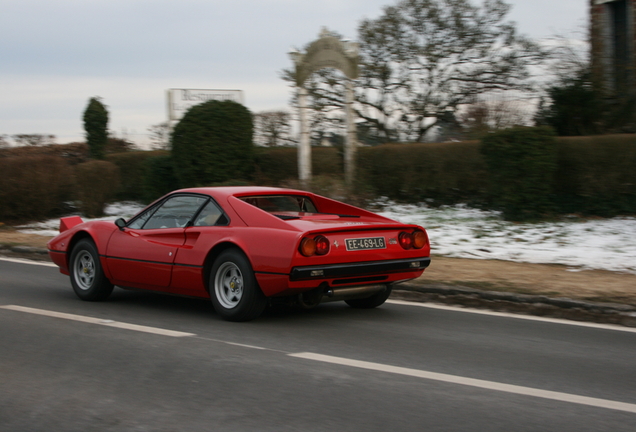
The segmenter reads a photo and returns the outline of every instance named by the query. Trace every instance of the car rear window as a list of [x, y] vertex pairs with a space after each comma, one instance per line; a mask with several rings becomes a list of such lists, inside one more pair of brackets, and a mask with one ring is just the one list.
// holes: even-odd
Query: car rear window
[[271, 213], [282, 212], [292, 212], [319, 213], [313, 203], [308, 197], [299, 195], [260, 195], [258, 196], [254, 196], [240, 197], [240, 199], [254, 206]]

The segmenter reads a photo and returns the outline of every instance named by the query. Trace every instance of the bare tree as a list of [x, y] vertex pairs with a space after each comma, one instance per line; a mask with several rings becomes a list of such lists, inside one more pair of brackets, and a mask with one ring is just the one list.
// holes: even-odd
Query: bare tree
[[478, 138], [489, 132], [508, 128], [516, 126], [526, 126], [531, 124], [533, 114], [531, 104], [524, 100], [516, 99], [506, 99], [500, 96], [489, 94], [478, 99], [473, 103], [462, 106], [458, 115], [458, 120], [462, 127], [465, 138]]
[[13, 139], [18, 146], [40, 146], [44, 145], [55, 144], [55, 135], [47, 134], [17, 134], [12, 136]]
[[[400, 0], [395, 5], [384, 8], [384, 13], [376, 19], [364, 19], [358, 28], [360, 48], [360, 76], [356, 81], [356, 114], [363, 122], [359, 123], [385, 141], [422, 141], [429, 130], [441, 119], [458, 110], [461, 105], [474, 101], [477, 96], [491, 92], [511, 90], [524, 91], [532, 90], [528, 67], [543, 60], [544, 54], [538, 45], [517, 34], [513, 23], [504, 21], [510, 6], [501, 0], [486, 0], [478, 7], [469, 0]], [[305, 83], [313, 100], [312, 108], [327, 112], [344, 107], [344, 81], [338, 73], [330, 69], [314, 75]], [[288, 81], [292, 75], [284, 74]]]
[[254, 115], [255, 143], [266, 146], [273, 146], [288, 145], [293, 143], [291, 135], [291, 117], [289, 112], [285, 111], [262, 111]]
[[170, 145], [170, 140], [171, 128], [169, 122], [165, 121], [154, 125], [148, 128], [149, 136], [151, 143], [151, 148], [156, 149], [169, 149]]

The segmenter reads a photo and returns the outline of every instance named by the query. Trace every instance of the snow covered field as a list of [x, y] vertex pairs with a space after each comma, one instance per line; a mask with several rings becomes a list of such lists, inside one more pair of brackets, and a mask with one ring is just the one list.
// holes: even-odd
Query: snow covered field
[[[106, 216], [93, 219], [83, 218], [84, 221], [93, 220], [111, 220], [113, 221], [121, 217], [127, 219], [133, 216], [145, 207], [144, 206], [135, 202], [121, 202], [112, 204], [106, 206], [105, 211]], [[17, 227], [19, 231], [24, 233], [48, 236], [56, 236], [59, 232], [59, 219], [53, 219], [45, 221]]]
[[[433, 254], [462, 258], [491, 259], [533, 263], [553, 263], [571, 266], [573, 270], [584, 268], [626, 272], [636, 274], [636, 218], [628, 217], [605, 219], [584, 220], [573, 218], [557, 222], [529, 224], [519, 224], [503, 221], [497, 212], [477, 210], [462, 205], [431, 208], [424, 205], [397, 205], [389, 201], [378, 201], [375, 206], [380, 214], [402, 222], [420, 224], [428, 230]], [[105, 220], [114, 220], [119, 217], [129, 218], [142, 208], [137, 203], [117, 203], [107, 207]], [[55, 236], [60, 222], [56, 219], [21, 227], [21, 232]]]
[[598, 269], [636, 273], [636, 218], [628, 217], [605, 219], [584, 220], [573, 218], [557, 222], [535, 223], [514, 223], [503, 221], [498, 212], [477, 210], [462, 205], [431, 208], [421, 205], [392, 205], [386, 202], [379, 213], [402, 222], [419, 224], [427, 229], [432, 247], [432, 253], [451, 257], [506, 260], [519, 262], [560, 264], [571, 266], [573, 271], [579, 268]]

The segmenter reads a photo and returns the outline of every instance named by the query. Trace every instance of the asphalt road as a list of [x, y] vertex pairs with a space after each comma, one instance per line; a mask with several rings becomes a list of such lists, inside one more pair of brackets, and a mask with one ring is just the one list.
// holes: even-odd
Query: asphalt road
[[118, 289], [107, 302], [85, 303], [75, 297], [68, 281], [56, 268], [0, 260], [0, 431], [494, 431], [636, 431], [636, 329], [554, 322], [394, 302], [373, 310], [354, 310], [341, 303], [329, 303], [310, 311], [279, 309], [249, 323], [222, 322], [208, 302]]

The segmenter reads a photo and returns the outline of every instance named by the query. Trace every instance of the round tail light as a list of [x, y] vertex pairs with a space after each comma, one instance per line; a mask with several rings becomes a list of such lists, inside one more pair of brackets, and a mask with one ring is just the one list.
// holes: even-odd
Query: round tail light
[[328, 253], [330, 248], [330, 244], [328, 239], [324, 236], [321, 235], [314, 238], [315, 246], [316, 244], [316, 249], [315, 253], [318, 255], [324, 255]]
[[416, 249], [420, 249], [424, 247], [428, 242], [428, 238], [425, 232], [420, 230], [417, 230], [412, 233], [412, 237], [413, 241], [412, 243], [412, 247]]
[[398, 238], [400, 245], [405, 249], [410, 249], [412, 248], [413, 240], [412, 234], [407, 232], [400, 232]]
[[304, 238], [301, 242], [299, 249], [299, 252], [303, 255], [307, 257], [313, 256], [316, 252], [316, 243], [314, 239], [310, 238]]

